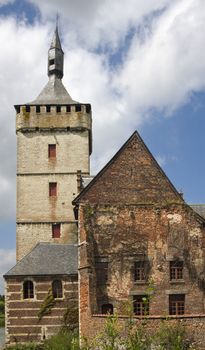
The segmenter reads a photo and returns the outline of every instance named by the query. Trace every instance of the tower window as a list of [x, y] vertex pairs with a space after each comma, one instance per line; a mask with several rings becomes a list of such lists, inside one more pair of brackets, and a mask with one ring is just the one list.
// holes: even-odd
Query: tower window
[[52, 238], [60, 238], [60, 233], [61, 235], [60, 229], [60, 227], [61, 229], [60, 224], [52, 224]]
[[171, 261], [170, 264], [170, 279], [171, 281], [176, 280], [183, 279], [183, 261], [179, 261], [177, 260], [175, 261]]
[[141, 316], [148, 315], [149, 313], [149, 299], [147, 295], [135, 295], [134, 297], [133, 295], [133, 300], [134, 314], [137, 315]]
[[50, 113], [51, 111], [51, 107], [52, 106], [48, 105], [46, 107], [46, 112]]
[[53, 197], [57, 196], [57, 183], [55, 182], [50, 182], [49, 185], [49, 197]]
[[24, 281], [23, 286], [23, 298], [25, 299], [29, 299], [34, 298], [34, 286], [32, 281], [30, 280], [26, 280], [28, 281]]
[[134, 279], [137, 283], [138, 280], [138, 282], [142, 282], [146, 280], [145, 263], [145, 261], [137, 261], [136, 263], [135, 261], [134, 270]]
[[30, 106], [28, 105], [26, 105], [26, 112], [29, 113], [30, 111]]
[[50, 59], [49, 61], [49, 65], [54, 65], [55, 63], [55, 59]]
[[172, 315], [183, 315], [185, 312], [185, 295], [183, 294], [172, 294], [174, 295], [169, 295], [169, 314]]
[[91, 110], [91, 106], [90, 105], [86, 105], [86, 113], [90, 113]]
[[68, 105], [66, 107], [66, 112], [70, 112], [71, 111], [71, 107], [72, 106]]
[[56, 108], [56, 112], [59, 113], [61, 112], [61, 106], [57, 105]]
[[56, 144], [49, 144], [48, 147], [48, 158], [50, 158], [55, 159], [56, 157]]
[[54, 298], [61, 298], [63, 297], [62, 288], [62, 281], [60, 280], [54, 280], [52, 283], [52, 293]]

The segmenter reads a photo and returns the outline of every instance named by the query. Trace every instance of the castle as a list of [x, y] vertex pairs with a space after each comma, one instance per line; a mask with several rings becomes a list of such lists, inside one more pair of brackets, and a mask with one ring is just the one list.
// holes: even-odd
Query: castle
[[[92, 121], [90, 104], [77, 102], [72, 99], [63, 85], [63, 53], [57, 27], [48, 54], [48, 71], [49, 81], [37, 98], [33, 102], [15, 106], [16, 112], [17, 156], [17, 225], [16, 229], [17, 241], [17, 264], [5, 274], [6, 288], [6, 344], [12, 344], [18, 342], [41, 341], [54, 334], [70, 321], [66, 317], [73, 308], [79, 309], [79, 328], [81, 336], [93, 337], [101, 329], [107, 313], [119, 312], [123, 319], [124, 305], [128, 300], [133, 306], [134, 319], [139, 323], [145, 313], [150, 327], [155, 329], [161, 318], [169, 316], [168, 322], [180, 317], [187, 329], [194, 333], [198, 345], [203, 349], [205, 329], [205, 211], [203, 206], [190, 207], [184, 201], [155, 160], [136, 131], [110, 161], [94, 178], [90, 177], [90, 155], [92, 151]], [[153, 286], [152, 290], [148, 292], [150, 282]]]

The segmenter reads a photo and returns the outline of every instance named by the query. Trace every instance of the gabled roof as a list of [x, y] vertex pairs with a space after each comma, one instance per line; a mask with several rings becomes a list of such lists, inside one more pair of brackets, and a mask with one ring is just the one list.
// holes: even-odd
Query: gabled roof
[[18, 276], [29, 276], [52, 275], [70, 275], [77, 274], [78, 269], [77, 264], [77, 245], [69, 244], [38, 243], [33, 250], [24, 257], [11, 269], [3, 277]]
[[[113, 203], [118, 201], [114, 196], [113, 190], [119, 198], [119, 203], [124, 203], [125, 199], [124, 194], [130, 191], [130, 200], [134, 204], [139, 203], [166, 201], [166, 199], [179, 202], [184, 203], [182, 197], [175, 188], [155, 159], [136, 130], [131, 136], [113, 157], [73, 201], [74, 206], [82, 200], [92, 201], [94, 197], [93, 192], [98, 193], [98, 197], [97, 202], [109, 203], [109, 199]], [[129, 186], [127, 183], [129, 175], [133, 177], [133, 181], [129, 180]], [[152, 199], [150, 195], [151, 189], [154, 194]]]

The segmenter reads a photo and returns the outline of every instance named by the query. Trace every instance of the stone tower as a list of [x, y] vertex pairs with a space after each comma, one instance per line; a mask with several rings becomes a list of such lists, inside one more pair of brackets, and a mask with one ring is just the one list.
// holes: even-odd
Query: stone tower
[[39, 242], [72, 243], [77, 243], [77, 229], [71, 202], [76, 196], [78, 192], [78, 183], [79, 173], [85, 176], [89, 175], [90, 168], [89, 159], [92, 149], [91, 108], [90, 104], [79, 103], [73, 100], [62, 83], [64, 54], [62, 49], [57, 26], [48, 53], [48, 73], [49, 81], [37, 98], [33, 102], [15, 106], [16, 112], [17, 154], [17, 261], [21, 259]]

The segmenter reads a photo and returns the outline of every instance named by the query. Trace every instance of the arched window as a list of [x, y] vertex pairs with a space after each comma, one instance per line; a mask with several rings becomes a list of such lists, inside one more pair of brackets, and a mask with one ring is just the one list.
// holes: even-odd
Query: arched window
[[32, 281], [30, 280], [26, 280], [25, 282], [24, 280], [23, 287], [23, 298], [25, 299], [29, 299], [34, 298], [34, 286]]
[[111, 314], [109, 315], [113, 314], [113, 305], [109, 303], [105, 304], [103, 304], [101, 308], [102, 314]]
[[62, 298], [63, 295], [62, 290], [62, 284], [61, 280], [54, 280], [52, 284], [52, 293], [54, 298]]

